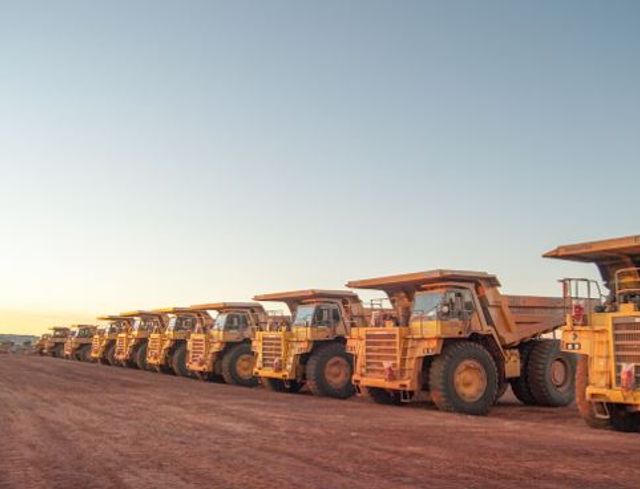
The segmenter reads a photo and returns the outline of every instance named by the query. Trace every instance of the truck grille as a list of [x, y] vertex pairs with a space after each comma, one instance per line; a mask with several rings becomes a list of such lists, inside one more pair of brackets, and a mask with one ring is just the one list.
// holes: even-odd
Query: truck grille
[[375, 330], [369, 329], [365, 330], [365, 371], [368, 376], [385, 378], [385, 366], [390, 367], [394, 370], [398, 370], [398, 354], [397, 349], [398, 333], [398, 329], [388, 330], [390, 329], [375, 328]]
[[263, 333], [262, 338], [262, 352], [261, 350], [262, 366], [265, 368], [272, 368], [276, 359], [282, 358], [283, 348], [283, 339], [281, 334], [273, 334]]
[[115, 356], [118, 358], [124, 358], [126, 353], [126, 338], [122, 336], [118, 336], [116, 343]]
[[97, 335], [96, 335], [92, 338], [91, 349], [91, 353], [93, 356], [97, 356], [99, 352], [101, 344], [101, 337]]
[[150, 358], [156, 359], [160, 357], [160, 355], [162, 348], [162, 340], [160, 336], [152, 335], [148, 338], [147, 352], [147, 356]]
[[628, 364], [634, 364], [635, 384], [640, 389], [640, 318], [636, 317], [624, 317], [622, 318], [615, 318], [613, 322], [614, 349], [616, 372], [616, 384], [620, 385], [620, 376], [623, 365]]
[[189, 340], [189, 355], [188, 364], [199, 364], [204, 362], [206, 355], [206, 339], [204, 335], [198, 335], [192, 335]]

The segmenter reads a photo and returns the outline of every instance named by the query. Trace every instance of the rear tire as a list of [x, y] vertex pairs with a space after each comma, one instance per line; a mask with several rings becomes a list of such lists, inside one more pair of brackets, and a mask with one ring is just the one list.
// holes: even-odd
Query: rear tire
[[527, 368], [527, 376], [531, 393], [539, 406], [556, 407], [566, 406], [573, 402], [575, 397], [575, 355], [560, 351], [560, 340], [539, 340], [530, 353]]
[[498, 385], [498, 371], [494, 360], [490, 353], [480, 344], [469, 341], [456, 341], [446, 346], [440, 355], [434, 359], [430, 371], [430, 377], [429, 382], [432, 400], [440, 410], [475, 415], [486, 415], [493, 405], [496, 396]]
[[114, 341], [107, 349], [106, 354], [106, 360], [108, 364], [112, 366], [116, 366], [118, 362], [116, 361], [115, 354], [116, 346]]
[[173, 371], [177, 376], [186, 377], [190, 377], [190, 372], [186, 365], [186, 345], [184, 342], [180, 342], [175, 348], [171, 356], [171, 367]]
[[366, 393], [375, 403], [387, 405], [401, 405], [401, 399], [399, 391], [391, 391], [386, 389], [373, 387], [364, 387], [363, 389]]
[[345, 399], [352, 396], [355, 392], [352, 382], [352, 376], [353, 372], [351, 356], [346, 353], [344, 344], [339, 343], [329, 343], [320, 347], [312, 353], [306, 365], [306, 379], [309, 389], [314, 395]]
[[588, 367], [588, 356], [584, 355], [577, 355], [576, 366], [575, 389], [575, 399], [576, 405], [581, 416], [588, 426], [595, 429], [611, 429], [611, 419], [601, 418], [596, 416], [596, 412], [594, 408], [594, 404], [586, 399], [586, 389], [589, 384]]
[[537, 402], [533, 395], [532, 395], [528, 378], [527, 369], [530, 354], [532, 350], [538, 342], [537, 340], [530, 340], [519, 345], [520, 359], [521, 368], [519, 377], [509, 380], [514, 394], [519, 401], [526, 405], [537, 405]]
[[284, 380], [265, 377], [262, 377], [261, 380], [262, 386], [267, 390], [275, 392], [297, 393], [302, 387], [302, 383], [295, 381], [291, 381], [287, 384]]
[[146, 361], [147, 353], [147, 342], [143, 342], [135, 351], [133, 360], [137, 368], [141, 370], [147, 370], [148, 366]]
[[253, 376], [253, 368], [255, 363], [250, 343], [238, 343], [224, 353], [221, 364], [221, 373], [225, 383], [232, 385], [238, 385], [248, 387], [255, 387], [258, 383], [258, 379]]

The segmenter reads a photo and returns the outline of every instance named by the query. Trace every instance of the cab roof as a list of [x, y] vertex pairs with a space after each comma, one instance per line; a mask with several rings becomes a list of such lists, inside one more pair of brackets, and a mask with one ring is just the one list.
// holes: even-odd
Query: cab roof
[[307, 289], [307, 290], [292, 291], [257, 295], [253, 299], [257, 301], [299, 302], [309, 300], [356, 298], [358, 297], [353, 291], [339, 290]]
[[419, 288], [424, 285], [442, 282], [477, 282], [479, 281], [488, 282], [488, 285], [499, 287], [500, 283], [495, 275], [482, 272], [454, 270], [437, 269], [435, 270], [386, 276], [368, 279], [350, 281], [345, 285], [350, 288], [367, 289], [372, 289], [390, 291], [411, 288]]
[[193, 312], [190, 308], [186, 307], [168, 307], [164, 308], [160, 308], [152, 310], [153, 313], [163, 314], [170, 313], [182, 313]]
[[67, 327], [53, 326], [55, 327], [50, 327], [49, 330], [56, 331], [71, 330], [69, 329], [71, 328]]
[[145, 316], [160, 316], [163, 314], [161, 313], [156, 311], [144, 310], [138, 310], [134, 311], [129, 311], [120, 313], [119, 317], [124, 318], [129, 318]]
[[624, 237], [573, 244], [559, 246], [552, 250], [544, 253], [544, 257], [600, 264], [606, 264], [618, 261], [626, 261], [631, 260], [636, 262], [640, 261], [640, 235], [633, 235]]
[[213, 310], [220, 311], [234, 309], [245, 309], [249, 310], [252, 309], [263, 310], [263, 306], [256, 302], [220, 302], [216, 303], [209, 303], [194, 305], [190, 306], [188, 309], [192, 311], [200, 311]]
[[125, 319], [129, 319], [130, 317], [131, 316], [115, 315], [104, 315], [106, 316], [101, 316], [97, 317], [98, 320], [105, 321], [112, 321]]
[[640, 235], [633, 235], [624, 237], [559, 246], [548, 252], [544, 253], [543, 257], [560, 259], [595, 264], [598, 268], [605, 285], [611, 290], [615, 289], [614, 279], [617, 272], [622, 269], [640, 267]]

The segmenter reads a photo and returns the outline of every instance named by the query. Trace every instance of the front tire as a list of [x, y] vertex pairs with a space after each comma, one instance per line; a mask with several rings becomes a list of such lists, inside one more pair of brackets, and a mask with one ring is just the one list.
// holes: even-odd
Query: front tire
[[135, 350], [133, 359], [135, 364], [138, 369], [147, 371], [148, 367], [146, 359], [147, 355], [147, 345], [145, 341]]
[[431, 366], [429, 382], [432, 400], [440, 410], [475, 415], [486, 415], [492, 407], [497, 394], [498, 382], [498, 374], [495, 362], [491, 355], [484, 347], [477, 343], [469, 341], [456, 341], [446, 346], [441, 354], [435, 358]]
[[180, 342], [175, 348], [171, 357], [171, 367], [175, 375], [183, 377], [190, 377], [190, 372], [186, 365], [186, 345], [184, 342]]
[[225, 383], [232, 385], [238, 385], [248, 387], [255, 387], [258, 383], [258, 379], [252, 375], [255, 362], [254, 356], [249, 343], [240, 343], [232, 347], [224, 354], [221, 364], [221, 373]]
[[577, 355], [575, 385], [575, 403], [582, 418], [589, 427], [596, 429], [611, 429], [611, 419], [597, 417], [593, 403], [586, 399], [586, 389], [589, 384], [588, 359], [587, 355]]
[[616, 404], [609, 404], [609, 408], [611, 424], [614, 430], [622, 432], [637, 432], [640, 427], [640, 413], [627, 411], [624, 405]]
[[312, 353], [306, 365], [306, 380], [310, 390], [314, 395], [345, 399], [352, 396], [356, 391], [351, 381], [353, 372], [351, 356], [346, 353], [344, 345], [340, 343], [329, 343], [320, 347]]

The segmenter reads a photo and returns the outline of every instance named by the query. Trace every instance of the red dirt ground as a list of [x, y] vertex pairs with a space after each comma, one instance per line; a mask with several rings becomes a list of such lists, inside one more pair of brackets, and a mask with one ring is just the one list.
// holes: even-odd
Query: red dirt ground
[[554, 409], [523, 407], [508, 394], [487, 418], [441, 413], [428, 403], [399, 407], [375, 405], [364, 399], [341, 401], [304, 395], [280, 394], [133, 370], [40, 357], [4, 356], [0, 358], [0, 488], [243, 488], [394, 489], [422, 487], [527, 487], [640, 488], [640, 435], [591, 430], [584, 425], [573, 408]]

